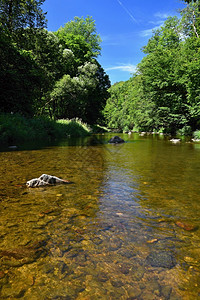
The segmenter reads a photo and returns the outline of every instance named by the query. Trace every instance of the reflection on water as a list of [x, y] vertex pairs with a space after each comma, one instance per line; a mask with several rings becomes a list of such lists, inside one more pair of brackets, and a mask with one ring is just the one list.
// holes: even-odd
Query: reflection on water
[[[82, 300], [107, 299], [198, 299], [200, 295], [200, 233], [199, 224], [200, 214], [199, 187], [200, 169], [200, 155], [198, 145], [183, 142], [178, 145], [171, 144], [167, 139], [152, 135], [140, 137], [136, 134], [122, 136], [128, 143], [118, 145], [106, 144], [111, 135], [89, 137], [83, 140], [69, 141], [59, 145], [41, 149], [31, 150], [25, 147], [20, 151], [0, 152], [0, 196], [1, 201], [0, 220], [0, 299], [78, 299]], [[25, 185], [26, 181], [41, 175], [43, 172], [70, 180], [74, 184], [27, 189]]]

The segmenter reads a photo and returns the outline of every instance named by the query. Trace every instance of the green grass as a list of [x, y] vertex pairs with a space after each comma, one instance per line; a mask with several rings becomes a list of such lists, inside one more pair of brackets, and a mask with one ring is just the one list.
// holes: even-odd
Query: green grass
[[18, 142], [46, 140], [47, 141], [63, 139], [69, 137], [81, 137], [86, 136], [90, 134], [90, 130], [89, 126], [78, 119], [68, 120], [62, 120], [54, 121], [47, 118], [26, 118], [18, 114], [0, 114], [0, 144], [10, 144]]

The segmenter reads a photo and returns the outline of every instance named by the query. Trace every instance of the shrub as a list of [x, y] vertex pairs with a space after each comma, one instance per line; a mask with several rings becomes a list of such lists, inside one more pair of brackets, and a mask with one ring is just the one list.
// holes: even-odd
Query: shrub
[[189, 126], [185, 125], [185, 126], [177, 131], [177, 135], [186, 136], [190, 136], [192, 134], [192, 130], [191, 126]]
[[196, 139], [200, 139], [200, 130], [196, 130], [193, 134], [195, 140]]

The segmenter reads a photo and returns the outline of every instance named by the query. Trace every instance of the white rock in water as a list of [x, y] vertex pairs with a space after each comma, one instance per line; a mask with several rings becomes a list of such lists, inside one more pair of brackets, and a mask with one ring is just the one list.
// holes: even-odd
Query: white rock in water
[[171, 139], [170, 141], [174, 143], [179, 143], [180, 141], [180, 139]]
[[29, 181], [27, 181], [26, 185], [29, 187], [37, 187], [42, 186], [49, 185], [49, 183], [44, 181], [37, 178], [33, 179]]
[[69, 181], [58, 178], [58, 177], [46, 174], [42, 174], [39, 178], [35, 178], [29, 181], [27, 181], [26, 185], [29, 187], [38, 187], [48, 185], [52, 185], [64, 183], [70, 183]]

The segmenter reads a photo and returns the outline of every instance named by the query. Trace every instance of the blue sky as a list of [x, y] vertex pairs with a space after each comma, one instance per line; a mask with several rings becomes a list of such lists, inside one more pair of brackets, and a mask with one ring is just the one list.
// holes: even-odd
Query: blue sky
[[98, 60], [110, 78], [112, 84], [119, 81], [128, 80], [138, 64], [144, 56], [141, 50], [147, 43], [152, 34], [152, 29], [157, 28], [162, 25], [168, 16], [178, 15], [177, 10], [185, 6], [181, 0], [96, 0], [46, 0], [43, 6], [43, 10], [47, 12], [48, 26], [47, 30], [55, 31], [69, 21], [74, 19], [75, 16], [82, 17], [92, 16], [95, 21], [98, 35], [100, 34], [102, 41], [101, 45], [102, 49], [101, 56], [98, 57]]

